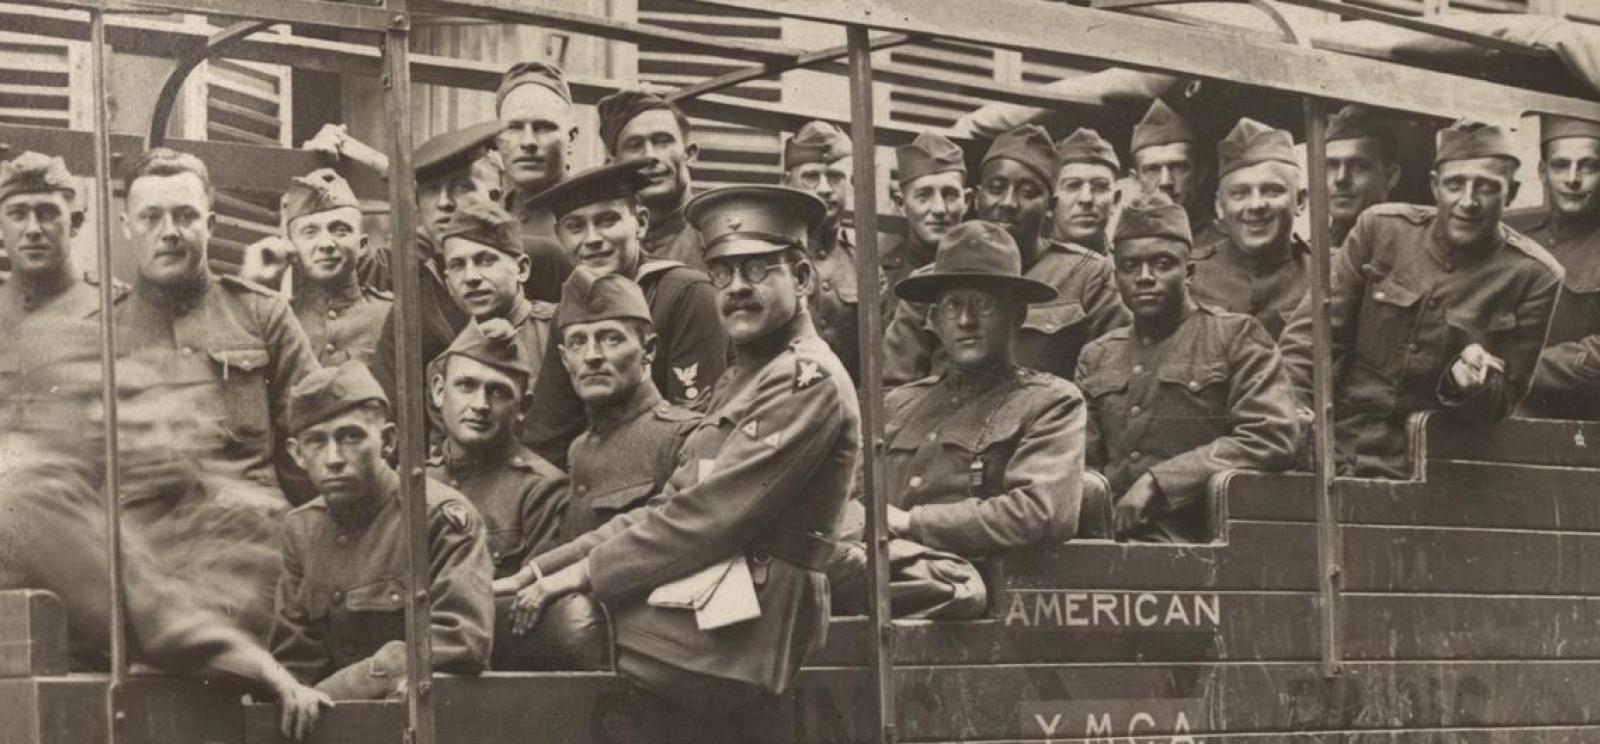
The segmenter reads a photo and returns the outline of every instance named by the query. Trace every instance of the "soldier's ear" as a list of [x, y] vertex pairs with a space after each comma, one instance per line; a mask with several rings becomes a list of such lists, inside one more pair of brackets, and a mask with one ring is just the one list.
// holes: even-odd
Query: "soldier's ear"
[[[1386, 198], [1398, 186], [1401, 175], [1401, 166], [1396, 163], [1391, 163], [1385, 167], [1386, 177], [1386, 189], [1385, 194]], [[1544, 164], [1541, 162], [1541, 170]]]
[[689, 143], [684, 147], [685, 155], [685, 162], [693, 163], [697, 161], [699, 150], [697, 143]]
[[516, 259], [517, 271], [518, 279], [520, 284], [525, 284], [531, 276], [531, 258], [525, 254], [519, 255]]
[[392, 421], [386, 421], [381, 431], [382, 453], [386, 459], [391, 456], [397, 447], [398, 439], [398, 426]]
[[793, 249], [801, 254], [794, 262], [792, 267], [798, 295], [802, 298], [810, 297], [814, 291], [814, 286], [816, 277], [815, 269], [808, 256], [798, 249]]
[[654, 333], [646, 333], [641, 341], [644, 352], [644, 360], [647, 366], [653, 365], [656, 355], [658, 347], [658, 335]]
[[1305, 188], [1299, 188], [1296, 193], [1295, 208], [1295, 215], [1303, 214], [1308, 202], [1308, 190]]
[[430, 380], [429, 387], [429, 394], [431, 403], [434, 407], [443, 409], [443, 395], [445, 382], [442, 374], [434, 374]]
[[1505, 206], [1510, 206], [1515, 200], [1520, 190], [1521, 182], [1519, 181], [1514, 180], [1510, 181], [1505, 202]]
[[81, 228], [85, 218], [85, 213], [80, 210], [72, 211], [70, 220], [71, 224], [71, 233], [74, 237]]
[[308, 471], [307, 460], [302, 453], [300, 444], [296, 438], [291, 437], [286, 440], [286, 449], [294, 463], [303, 471]]
[[647, 234], [650, 223], [650, 213], [648, 208], [642, 202], [635, 205], [635, 216], [638, 223], [637, 237], [642, 241]]

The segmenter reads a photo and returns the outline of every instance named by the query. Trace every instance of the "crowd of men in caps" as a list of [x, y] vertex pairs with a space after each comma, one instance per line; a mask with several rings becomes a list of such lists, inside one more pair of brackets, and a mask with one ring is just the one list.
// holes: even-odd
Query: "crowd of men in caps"
[[[497, 91], [497, 120], [430, 139], [415, 151], [425, 397], [430, 448], [426, 484], [433, 659], [436, 671], [615, 669], [648, 695], [715, 723], [782, 694], [835, 615], [864, 609], [860, 447], [858, 324], [882, 324], [886, 425], [878, 450], [887, 507], [895, 616], [970, 619], [986, 612], [983, 559], [1005, 551], [1084, 536], [1167, 542], [1208, 541], [1207, 479], [1222, 470], [1308, 467], [1313, 343], [1308, 246], [1292, 233], [1307, 195], [1292, 135], [1246, 118], [1213, 144], [1157, 99], [1121, 149], [1085, 128], [1058, 142], [1032, 124], [995, 137], [974, 174], [955, 143], [930, 131], [896, 150], [901, 239], [882, 255], [887, 297], [882, 318], [859, 313], [854, 237], [841, 218], [852, 199], [851, 141], [836, 126], [814, 121], [785, 144], [783, 185], [725, 187], [691, 195], [696, 150], [685, 114], [654, 92], [622, 90], [597, 104], [608, 164], [568, 174], [575, 110], [561, 71], [543, 62], [513, 66]], [[138, 659], [162, 667], [243, 675], [283, 702], [285, 734], [304, 735], [330, 700], [385, 698], [402, 689], [405, 534], [395, 467], [396, 325], [388, 248], [366, 244], [358, 198], [332, 168], [284, 184], [281, 243], [289, 260], [269, 286], [209, 270], [206, 249], [215, 215], [206, 164], [186, 153], [155, 148], [127, 169], [121, 228], [137, 252], [138, 277], [114, 292], [131, 634]], [[1462, 120], [1437, 133], [1430, 206], [1387, 203], [1399, 177], [1395, 135], [1383, 115], [1351, 105], [1329, 120], [1327, 158], [1334, 251], [1330, 304], [1337, 471], [1348, 476], [1405, 477], [1408, 414], [1441, 409], [1485, 425], [1512, 415], [1584, 418], [1600, 405], [1600, 125], [1568, 120], [1543, 121], [1541, 175], [1549, 206], [1509, 221], [1518, 163], [1506, 131]], [[97, 344], [100, 280], [73, 267], [69, 245], [82, 220], [63, 160], [30, 151], [0, 166], [0, 233], [15, 265], [0, 294], [7, 386], [8, 456], [1, 482], [0, 575], [7, 584], [51, 588], [67, 600], [75, 638], [105, 641], [104, 559], [93, 522], [104, 465], [85, 421], [102, 421]], [[265, 555], [208, 554], [204, 571], [183, 560], [172, 524], [220, 529]], [[329, 126], [307, 147], [387, 172], [378, 151]], [[189, 573], [188, 580], [256, 588], [193, 595], [150, 577]], [[1214, 166], [1217, 192], [1200, 191]], [[1124, 175], [1141, 193], [1120, 195]]]

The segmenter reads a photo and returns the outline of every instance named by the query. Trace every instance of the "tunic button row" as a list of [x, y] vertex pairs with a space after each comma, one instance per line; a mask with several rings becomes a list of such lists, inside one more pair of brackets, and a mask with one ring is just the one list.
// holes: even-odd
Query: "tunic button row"
[[921, 476], [912, 476], [908, 482], [909, 487], [914, 488], [920, 487], [925, 482]]
[[1197, 391], [1200, 387], [1200, 383], [1197, 381], [1189, 381], [1188, 387], [1193, 391]]

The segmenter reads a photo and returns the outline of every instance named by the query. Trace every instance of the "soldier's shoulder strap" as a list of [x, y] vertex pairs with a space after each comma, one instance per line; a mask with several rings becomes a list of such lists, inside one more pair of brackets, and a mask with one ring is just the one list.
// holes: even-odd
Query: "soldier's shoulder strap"
[[1552, 274], [1559, 279], [1565, 279], [1566, 270], [1552, 254], [1535, 240], [1519, 232], [1507, 225], [1502, 224], [1501, 229], [1507, 245], [1536, 261]]
[[[111, 282], [115, 299], [119, 300], [128, 295], [132, 289], [130, 285], [112, 277]], [[87, 285], [97, 287], [101, 285], [101, 277], [97, 272], [91, 271], [84, 271], [82, 277], [82, 281]]]
[[1436, 210], [1432, 207], [1401, 203], [1383, 203], [1368, 207], [1362, 214], [1371, 215], [1370, 219], [1399, 219], [1417, 225], [1422, 225], [1434, 217]]
[[394, 299], [394, 292], [381, 289], [368, 285], [363, 285], [362, 288], [363, 293], [372, 298], [380, 300], [392, 302]]
[[248, 292], [269, 297], [282, 298], [278, 292], [261, 284], [230, 274], [218, 274], [219, 283], [224, 287], [236, 292]]
[[647, 258], [639, 267], [635, 281], [641, 285], [648, 279], [665, 273], [676, 268], [689, 268], [685, 263], [669, 259]]
[[670, 422], [678, 423], [694, 421], [702, 418], [701, 414], [674, 404], [668, 401], [662, 401], [655, 406], [652, 412], [657, 419]]
[[530, 300], [531, 306], [530, 317], [539, 320], [551, 320], [555, 317], [557, 306], [550, 302], [539, 300]]
[[564, 473], [552, 463], [530, 450], [524, 447], [513, 454], [509, 461], [510, 466], [517, 469], [532, 473], [547, 479], [562, 477]]

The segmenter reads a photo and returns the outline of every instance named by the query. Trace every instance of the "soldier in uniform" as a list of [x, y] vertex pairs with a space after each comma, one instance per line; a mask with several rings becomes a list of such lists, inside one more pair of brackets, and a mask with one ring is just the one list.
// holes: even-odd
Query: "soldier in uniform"
[[1117, 227], [1113, 252], [1119, 290], [1133, 313], [1133, 323], [1092, 342], [1082, 354], [1077, 379], [1090, 406], [1085, 464], [1094, 472], [1085, 479], [1085, 500], [1091, 491], [1108, 491], [1114, 497], [1113, 526], [1118, 539], [1170, 542], [1196, 542], [1210, 539], [1205, 499], [1209, 477], [1225, 469], [1284, 470], [1292, 464], [1298, 434], [1292, 389], [1274, 341], [1252, 316], [1211, 309], [1190, 296], [1192, 238], [1184, 210], [1157, 192], [1127, 206]]
[[[643, 189], [648, 189], [659, 161], [636, 158], [592, 169], [564, 181], [532, 202], [558, 216], [558, 237], [574, 262], [603, 274], [617, 274], [637, 282], [648, 302], [655, 336], [650, 372], [656, 388], [671, 403], [693, 407], [702, 404], [728, 362], [728, 342], [718, 321], [715, 291], [705, 273], [671, 260], [654, 258], [643, 252], [641, 239], [654, 215], [638, 201]], [[554, 463], [565, 464], [568, 446], [584, 427], [583, 402], [566, 376], [553, 374], [538, 380], [523, 440]], [[561, 358], [558, 337], [543, 352], [542, 369], [554, 369]]]
[[[0, 245], [6, 246], [11, 262], [11, 277], [0, 286], [0, 331], [26, 340], [24, 321], [33, 316], [89, 317], [98, 312], [100, 305], [99, 279], [90, 273], [80, 273], [74, 265], [71, 243], [83, 221], [84, 213], [75, 206], [75, 186], [63, 160], [29, 151], [0, 164]], [[118, 297], [125, 296], [128, 289], [118, 283], [116, 289]]]
[[[891, 193], [896, 209], [905, 218], [905, 233], [882, 253], [881, 269], [885, 289], [891, 288], [914, 271], [933, 262], [940, 239], [965, 218], [972, 190], [966, 185], [967, 171], [963, 151], [949, 139], [934, 132], [923, 132], [910, 144], [896, 148], [898, 190]], [[895, 302], [883, 302], [882, 307], [886, 326], [893, 315]]]
[[640, 90], [622, 90], [602, 98], [597, 105], [601, 138], [612, 160], [655, 159], [643, 176], [644, 182], [637, 192], [638, 202], [649, 211], [648, 228], [642, 240], [643, 250], [649, 257], [673, 261], [704, 271], [703, 242], [700, 233], [688, 224], [683, 209], [692, 195], [692, 175], [690, 165], [698, 156], [698, 146], [689, 141], [690, 127], [688, 119], [677, 106], [656, 94]]
[[1161, 191], [1187, 211], [1197, 248], [1203, 249], [1224, 236], [1215, 223], [1216, 212], [1211, 194], [1206, 190], [1210, 167], [1202, 147], [1202, 139], [1191, 125], [1160, 98], [1154, 100], [1142, 119], [1133, 129], [1130, 148], [1133, 165], [1131, 174], [1140, 184], [1144, 192]]
[[221, 406], [215, 417], [225, 437], [222, 446], [209, 458], [212, 465], [272, 489], [281, 489], [273, 455], [287, 433], [282, 429], [290, 386], [320, 366], [305, 334], [286, 302], [275, 292], [244, 280], [212, 273], [206, 263], [213, 222], [211, 182], [205, 165], [196, 156], [158, 147], [142, 156], [129, 171], [123, 231], [140, 256], [133, 293], [115, 309], [118, 341], [124, 349], [158, 348], [175, 349], [188, 363], [206, 371], [219, 387]]
[[514, 64], [503, 77], [496, 94], [496, 113], [503, 127], [495, 142], [505, 169], [505, 208], [522, 223], [521, 235], [531, 268], [524, 282], [529, 299], [552, 303], [559, 301], [560, 289], [573, 265], [556, 240], [554, 217], [549, 211], [526, 204], [530, 199], [566, 178], [578, 131], [570, 90], [561, 67], [546, 62], [538, 61]]
[[1330, 216], [1331, 246], [1340, 246], [1361, 212], [1372, 205], [1387, 202], [1401, 175], [1396, 134], [1386, 118], [1375, 110], [1356, 104], [1349, 104], [1330, 117], [1326, 129], [1326, 158]]
[[295, 179], [279, 202], [285, 235], [297, 259], [296, 283], [290, 304], [322, 364], [332, 366], [352, 359], [369, 365], [393, 301], [389, 293], [361, 285], [356, 268], [366, 242], [359, 202], [346, 181], [333, 170], [324, 168]]
[[[1084, 399], [1071, 382], [1018, 364], [1012, 347], [1031, 303], [1048, 303], [1057, 297], [1054, 287], [1022, 276], [1020, 254], [1010, 234], [989, 222], [973, 221], [955, 227], [942, 238], [933, 267], [899, 283], [894, 291], [902, 298], [935, 307], [932, 320], [948, 361], [941, 373], [891, 390], [886, 397], [883, 455], [891, 546], [891, 591], [896, 615], [961, 619], [982, 616], [986, 595], [983, 579], [968, 560], [1022, 547], [1066, 540], [1076, 533], [1080, 505], [1085, 419]], [[928, 576], [943, 579], [944, 592], [927, 587]], [[920, 570], [916, 563], [939, 562], [938, 570]]]
[[814, 293], [808, 301], [817, 332], [830, 346], [854, 379], [859, 376], [860, 358], [858, 327], [859, 318], [854, 233], [843, 225], [843, 213], [853, 205], [852, 168], [852, 141], [841, 129], [827, 122], [811, 121], [785, 143], [783, 159], [784, 185], [813, 193], [827, 205], [826, 215], [807, 245], [818, 277]]
[[[286, 516], [275, 625], [270, 638], [274, 656], [302, 681], [314, 684], [334, 699], [380, 699], [395, 694], [404, 678], [407, 535], [400, 498], [400, 477], [384, 458], [398, 439], [383, 392], [365, 366], [348, 362], [313, 373], [294, 387], [290, 406], [291, 452], [316, 483], [320, 496]], [[493, 621], [490, 557], [483, 522], [469, 500], [456, 490], [430, 479], [426, 484], [431, 640], [434, 671], [473, 675], [488, 668]]]
[[[1031, 307], [1017, 338], [1016, 359], [1023, 366], [1069, 379], [1085, 343], [1128, 322], [1128, 313], [1116, 295], [1111, 266], [1102, 256], [1083, 246], [1044, 239], [1040, 235], [1051, 209], [1057, 153], [1044, 128], [1027, 124], [995, 139], [983, 161], [975, 196], [977, 218], [1002, 226], [1011, 234], [1021, 253], [1024, 276], [1055, 287], [1058, 299]], [[931, 307], [902, 299], [898, 302], [885, 335], [884, 383], [895, 386], [918, 380], [942, 369], [945, 353], [932, 329]], [[1103, 160], [1110, 148], [1100, 139], [1098, 147], [1069, 150], [1069, 157]]]
[[[428, 477], [463, 492], [473, 503], [485, 522], [494, 579], [516, 573], [531, 557], [558, 544], [558, 531], [568, 500], [567, 475], [516, 441], [518, 425], [527, 408], [531, 369], [528, 350], [521, 347], [511, 326], [501, 318], [469, 324], [446, 352], [430, 366], [429, 387], [432, 405], [439, 411], [446, 437], [437, 455], [429, 460]], [[499, 670], [536, 668], [526, 648], [509, 635], [509, 599], [496, 605], [492, 667]]]
[[1310, 255], [1308, 246], [1293, 234], [1294, 219], [1306, 201], [1306, 190], [1300, 186], [1300, 169], [1290, 133], [1271, 128], [1244, 117], [1218, 146], [1219, 183], [1216, 198], [1217, 222], [1223, 236], [1209, 245], [1197, 243], [1190, 291], [1198, 302], [1225, 310], [1254, 316], [1274, 339], [1278, 337], [1307, 289]]
[[1107, 228], [1120, 196], [1116, 186], [1120, 162], [1113, 147], [1094, 130], [1080, 127], [1057, 144], [1057, 170], [1054, 181], [1054, 195], [1050, 215], [1053, 241], [1076, 244], [1103, 256], [1108, 252]]
[[530, 628], [553, 598], [583, 591], [606, 605], [615, 624], [619, 671], [651, 693], [698, 712], [710, 735], [725, 730], [729, 712], [782, 694], [805, 659], [822, 644], [830, 607], [823, 571], [834, 549], [833, 532], [849, 493], [861, 445], [857, 399], [843, 365], [813, 330], [805, 300], [817, 276], [803, 245], [822, 220], [825, 208], [813, 195], [779, 186], [728, 187], [700, 195], [690, 203], [687, 214], [707, 238], [707, 263], [719, 292], [723, 325], [738, 350], [737, 361], [713, 390], [708, 414], [688, 436], [667, 487], [648, 503], [537, 559], [541, 577], [518, 593], [518, 627]]
[[1541, 122], [1542, 160], [1538, 171], [1546, 193], [1547, 207], [1505, 217], [1507, 224], [1540, 243], [1565, 268], [1565, 277], [1547, 338], [1527, 396], [1517, 414], [1530, 417], [1590, 420], [1600, 419], [1600, 124], [1561, 117], [1544, 117]]
[[[1414, 412], [1445, 409], [1469, 424], [1489, 424], [1507, 417], [1528, 390], [1552, 314], [1563, 273], [1557, 261], [1530, 239], [1501, 224], [1502, 211], [1515, 195], [1517, 160], [1506, 132], [1496, 127], [1461, 120], [1438, 133], [1432, 184], [1436, 208], [1398, 204], [1374, 206], [1362, 213], [1335, 259], [1328, 308], [1334, 370], [1334, 425], [1339, 473], [1404, 479], [1414, 471], [1407, 454], [1406, 418]], [[1310, 416], [1312, 353], [1311, 302], [1302, 301], [1280, 343], [1306, 418]]]

